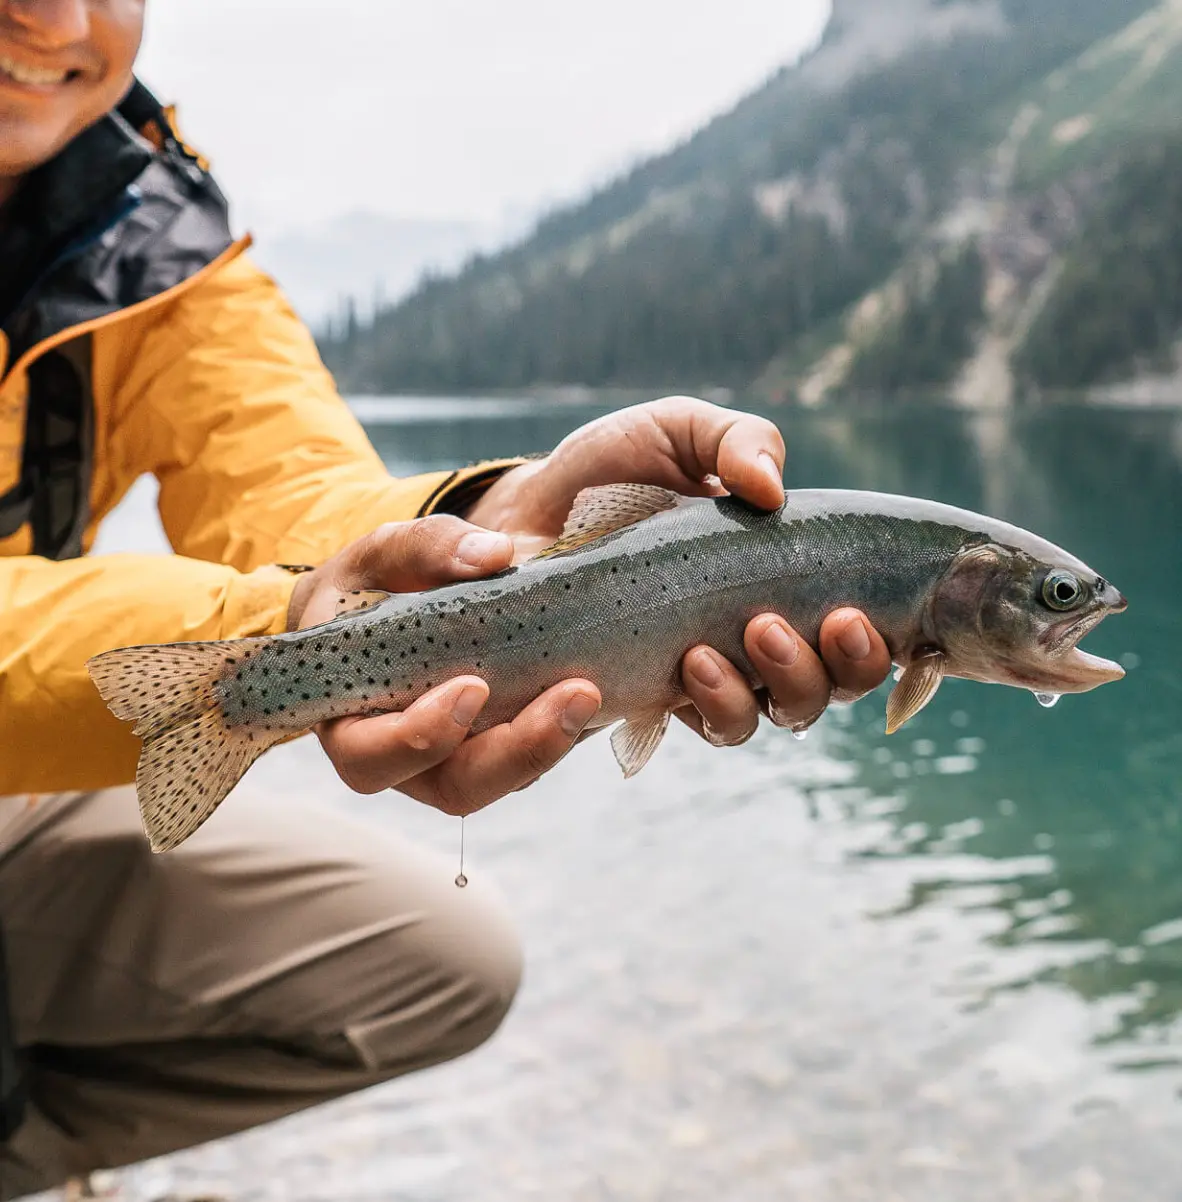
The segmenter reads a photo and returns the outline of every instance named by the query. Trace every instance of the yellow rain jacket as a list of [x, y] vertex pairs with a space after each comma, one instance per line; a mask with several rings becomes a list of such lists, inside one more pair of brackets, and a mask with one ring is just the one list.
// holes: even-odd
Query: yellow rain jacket
[[[28, 284], [6, 316], [4, 283], [15, 278], [0, 227], [0, 601], [0, 795], [105, 787], [133, 780], [140, 742], [105, 708], [85, 669], [89, 656], [122, 645], [251, 636], [282, 631], [296, 574], [275, 565], [317, 564], [382, 522], [415, 518], [473, 497], [508, 465], [494, 462], [462, 471], [393, 480], [336, 390], [308, 333], [273, 282], [244, 256], [248, 240], [230, 241], [223, 200], [201, 162], [177, 140], [170, 119], [139, 85], [127, 103], [58, 156], [50, 181], [29, 181], [37, 205], [76, 195], [81, 178], [94, 199], [65, 236], [50, 237], [50, 252], [16, 263]], [[138, 477], [149, 472], [159, 481], [161, 518], [175, 554], [85, 557], [100, 523]]]

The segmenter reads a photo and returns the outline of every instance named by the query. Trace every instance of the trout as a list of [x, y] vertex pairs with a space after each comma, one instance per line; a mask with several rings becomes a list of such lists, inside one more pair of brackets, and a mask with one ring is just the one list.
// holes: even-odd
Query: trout
[[882, 635], [899, 670], [887, 704], [887, 731], [893, 734], [931, 701], [946, 676], [1028, 689], [1042, 700], [1085, 691], [1125, 675], [1119, 666], [1078, 649], [1081, 636], [1128, 603], [1116, 588], [1068, 552], [1019, 527], [932, 501], [857, 491], [792, 491], [778, 512], [757, 511], [734, 497], [691, 499], [650, 486], [618, 485], [580, 492], [559, 541], [533, 558], [486, 579], [406, 594], [364, 593], [341, 599], [337, 616], [323, 624], [276, 636], [123, 648], [96, 655], [87, 667], [107, 706], [142, 739], [136, 782], [143, 823], [153, 851], [174, 849], [204, 823], [261, 753], [329, 718], [403, 710], [427, 690], [457, 675], [475, 674], [490, 683], [490, 697], [472, 732], [507, 721], [550, 686], [576, 676], [596, 683], [604, 700], [591, 728], [619, 724], [610, 741], [626, 778], [646, 765], [665, 735], [672, 710], [685, 703], [679, 661], [695, 644], [711, 644], [757, 684], [742, 638], [749, 619], [767, 611], [781, 614], [815, 650], [823, 618], [842, 606], [858, 607]]

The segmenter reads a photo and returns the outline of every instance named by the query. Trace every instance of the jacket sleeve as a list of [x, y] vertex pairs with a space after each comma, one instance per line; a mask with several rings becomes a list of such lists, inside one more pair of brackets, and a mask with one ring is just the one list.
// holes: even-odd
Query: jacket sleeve
[[0, 723], [5, 747], [21, 753], [0, 755], [0, 795], [108, 787], [134, 780], [140, 740], [106, 709], [86, 670], [86, 660], [105, 649], [140, 644], [244, 637], [282, 631], [295, 577], [275, 564], [317, 564], [379, 524], [454, 508], [518, 460], [400, 479], [392, 478], [333, 385], [310, 336], [270, 280], [244, 260], [236, 260], [153, 314], [151, 323], [133, 334], [135, 354], [126, 354], [101, 448], [120, 459], [120, 476], [152, 473], [159, 479], [161, 517], [176, 556], [105, 556], [58, 563], [27, 555], [0, 559]]
[[179, 554], [229, 564], [245, 571], [266, 563], [319, 563], [383, 522], [411, 519], [448, 506], [450, 498], [481, 480], [488, 482], [516, 460], [400, 479], [391, 477], [361, 427], [339, 395], [309, 333], [273, 282], [244, 258], [232, 262], [169, 307], [157, 333], [145, 335], [132, 377], [121, 388], [126, 413], [121, 441], [135, 450], [137, 471], [152, 472], [160, 482], [160, 515], [172, 546]]
[[0, 795], [94, 789], [133, 781], [140, 744], [128, 725], [109, 713], [86, 671], [86, 661], [98, 652], [125, 645], [241, 637], [279, 632], [285, 624], [286, 607], [295, 576], [272, 566], [245, 573], [229, 567], [177, 556], [115, 555], [56, 562], [28, 555], [0, 559], [0, 724], [5, 752], [0, 758]]

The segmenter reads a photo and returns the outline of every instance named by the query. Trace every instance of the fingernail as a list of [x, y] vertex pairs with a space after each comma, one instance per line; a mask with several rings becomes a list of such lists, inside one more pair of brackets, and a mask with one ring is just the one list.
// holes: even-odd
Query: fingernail
[[863, 660], [870, 654], [871, 645], [869, 636], [861, 619], [856, 619], [850, 621], [836, 639], [837, 644], [848, 657], [853, 660]]
[[706, 649], [694, 656], [689, 664], [692, 675], [704, 686], [709, 689], [717, 689], [723, 682], [724, 678], [722, 670], [714, 655]]
[[471, 566], [480, 567], [491, 557], [498, 553], [504, 554], [507, 537], [493, 533], [479, 532], [463, 536], [456, 549], [456, 557]]
[[791, 666], [798, 659], [800, 650], [798, 641], [780, 624], [774, 623], [767, 627], [759, 639], [760, 649], [775, 663], [784, 666]]
[[596, 699], [584, 693], [577, 693], [566, 704], [561, 716], [561, 725], [566, 734], [573, 736], [579, 734], [598, 710], [599, 704]]
[[484, 705], [486, 695], [483, 690], [474, 686], [466, 686], [460, 693], [452, 707], [452, 716], [455, 722], [464, 728], [471, 725]]
[[761, 471], [773, 482], [777, 489], [782, 488], [783, 484], [782, 471], [772, 456], [767, 452], [760, 452], [757, 461]]

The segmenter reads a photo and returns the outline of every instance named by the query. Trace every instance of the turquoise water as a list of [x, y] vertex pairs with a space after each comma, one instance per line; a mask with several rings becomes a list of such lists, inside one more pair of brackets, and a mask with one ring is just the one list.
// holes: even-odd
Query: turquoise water
[[[788, 438], [790, 485], [859, 487], [924, 495], [1010, 519], [1065, 545], [1118, 585], [1131, 604], [1085, 640], [1087, 648], [1125, 663], [1127, 679], [1044, 711], [1027, 692], [954, 681], [898, 736], [882, 734], [886, 691], [828, 714], [803, 744], [768, 728], [744, 748], [717, 752], [676, 727], [644, 773], [623, 783], [603, 739], [589, 740], [536, 788], [508, 798], [467, 822], [468, 874], [494, 877], [515, 909], [527, 955], [526, 986], [498, 1039], [468, 1059], [131, 1175], [142, 1199], [195, 1183], [250, 1198], [516, 1202], [521, 1199], [872, 1202], [1178, 1202], [1182, 1197], [1182, 528], [1182, 412], [1059, 407], [1010, 415], [899, 405], [888, 411], [769, 412]], [[357, 401], [356, 408], [391, 469], [400, 474], [547, 448], [599, 410], [585, 406], [543, 407], [521, 401]], [[455, 822], [396, 796], [358, 799], [338, 784], [311, 741], [269, 755], [229, 803], [249, 804], [249, 789], [312, 790], [377, 823], [392, 823], [443, 853], [449, 873], [459, 846]], [[153, 544], [151, 496], [139, 492], [113, 520], [103, 550]]]
[[[1125, 681], [1045, 712], [1025, 692], [949, 681], [932, 707], [893, 739], [882, 734], [881, 699], [862, 702], [826, 749], [855, 770], [842, 807], [847, 822], [868, 828], [860, 856], [917, 858], [920, 870], [906, 907], [932, 903], [995, 908], [1005, 925], [991, 938], [999, 947], [1042, 942], [1069, 953], [1069, 962], [1005, 984], [1014, 989], [1033, 980], [1061, 982], [1087, 999], [1127, 998], [1120, 1021], [1107, 1037], [1128, 1044], [1129, 1065], [1182, 1058], [1182, 1030], [1170, 1039], [1182, 997], [1182, 414], [1062, 406], [1017, 415], [975, 414], [924, 406], [841, 414], [765, 411], [783, 430], [789, 446], [788, 482], [800, 486], [861, 488], [929, 497], [1012, 520], [1073, 551], [1119, 587], [1131, 601], [1127, 613], [1108, 620], [1087, 640], [1087, 648], [1125, 664]], [[520, 402], [504, 403], [484, 421], [415, 419], [410, 404], [397, 424], [380, 424], [381, 402], [361, 406], [376, 444], [396, 471], [546, 449], [596, 410], [581, 408], [538, 415]], [[942, 863], [951, 848], [999, 865], [996, 877], [975, 872], [969, 883], [922, 863], [926, 857]], [[1007, 866], [1025, 857], [1038, 867], [1014, 880]], [[884, 795], [897, 802], [888, 816], [880, 814]]]

